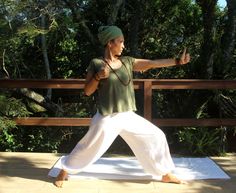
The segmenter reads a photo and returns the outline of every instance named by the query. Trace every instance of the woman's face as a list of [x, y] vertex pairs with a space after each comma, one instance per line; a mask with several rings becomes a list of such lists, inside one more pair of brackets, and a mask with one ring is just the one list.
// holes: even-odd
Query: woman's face
[[119, 37], [114, 39], [109, 42], [108, 45], [110, 50], [114, 56], [120, 56], [124, 48], [124, 37], [122, 36]]

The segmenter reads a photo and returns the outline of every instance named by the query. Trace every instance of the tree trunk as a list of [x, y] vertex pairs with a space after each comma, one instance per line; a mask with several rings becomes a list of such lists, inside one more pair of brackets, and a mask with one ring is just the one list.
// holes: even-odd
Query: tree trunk
[[110, 12], [110, 16], [108, 17], [107, 24], [110, 25], [115, 25], [117, 18], [118, 13], [123, 2], [123, 0], [113, 0], [112, 5], [111, 11]]
[[[44, 34], [42, 34], [41, 37], [42, 50], [44, 61], [46, 71], [46, 75], [47, 79], [51, 79], [51, 75], [50, 66], [48, 58], [47, 46], [46, 41], [46, 35]], [[46, 15], [42, 14], [41, 19], [41, 25], [44, 30], [45, 28], [45, 16]], [[47, 96], [50, 100], [52, 96], [52, 89], [48, 89], [47, 92]]]
[[214, 53], [214, 48], [215, 46], [214, 41], [214, 37], [215, 17], [215, 10], [217, 2], [217, 0], [197, 0], [198, 5], [201, 7], [203, 16], [203, 25], [204, 29], [203, 40], [201, 55], [201, 63], [199, 75], [203, 78], [211, 78], [213, 74]]
[[141, 21], [142, 21], [142, 17], [143, 11], [142, 12], [143, 6], [142, 7], [143, 2], [141, 1], [135, 1], [135, 4], [133, 6], [134, 11], [130, 22], [130, 32], [129, 36], [130, 42], [129, 48], [130, 46], [130, 54], [135, 57], [140, 57], [140, 53], [138, 48], [139, 46], [139, 35], [138, 37]]
[[236, 25], [236, 1], [234, 0], [227, 0], [227, 6], [228, 8], [226, 25], [224, 31], [224, 33], [221, 40], [221, 45], [222, 57], [221, 62], [223, 66], [224, 64], [224, 71], [226, 72], [229, 70], [230, 66], [233, 61], [233, 55], [235, 47], [235, 43]]
[[2, 78], [6, 79], [10, 78], [10, 76], [5, 66], [5, 54], [6, 50], [4, 48], [2, 58], [2, 65], [0, 67], [0, 78]]
[[61, 116], [63, 113], [64, 112], [62, 108], [58, 105], [54, 103], [50, 100], [47, 99], [49, 98], [45, 98], [41, 95], [33, 91], [26, 88], [21, 88], [23, 89], [17, 89], [17, 92], [21, 95], [22, 95], [28, 99], [41, 106], [46, 109], [50, 112], [54, 114], [54, 115]]

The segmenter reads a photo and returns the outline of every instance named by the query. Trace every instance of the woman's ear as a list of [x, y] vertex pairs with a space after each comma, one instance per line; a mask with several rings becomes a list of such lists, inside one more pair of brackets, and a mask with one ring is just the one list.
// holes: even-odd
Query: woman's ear
[[107, 45], [109, 49], [111, 47], [112, 41], [111, 39], [110, 41], [108, 41]]

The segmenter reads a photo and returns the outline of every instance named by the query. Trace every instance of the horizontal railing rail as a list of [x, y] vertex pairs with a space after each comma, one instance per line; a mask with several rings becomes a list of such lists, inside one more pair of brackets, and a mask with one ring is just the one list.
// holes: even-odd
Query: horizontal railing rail
[[[236, 80], [214, 80], [192, 79], [139, 79], [135, 79], [134, 81], [135, 89], [138, 89], [143, 88], [143, 83], [146, 82], [152, 83], [152, 89], [236, 89]], [[85, 80], [83, 79], [52, 79], [48, 80], [30, 79], [0, 79], [0, 88], [40, 88], [69, 89], [82, 89], [84, 88]]]
[[[49, 117], [45, 118], [41, 117], [30, 117], [26, 118], [16, 118], [14, 119], [17, 125], [34, 126], [34, 125], [43, 126], [73, 126], [71, 127], [78, 126], [89, 126], [91, 119], [92, 118], [75, 118], [55, 117]], [[152, 119], [152, 122], [157, 125], [161, 127], [178, 126], [215, 126], [213, 127], [222, 126], [236, 126], [236, 119], [219, 119], [215, 118], [209, 119], [211, 118], [205, 119], [188, 119], [184, 118], [178, 119], [173, 119], [170, 118], [166, 119]]]
[[[134, 88], [143, 90], [144, 106], [144, 117], [151, 121], [155, 124], [159, 126], [215, 126], [213, 127], [222, 126], [236, 126], [236, 119], [217, 118], [201, 119], [191, 119], [183, 118], [179, 119], [175, 118], [161, 119], [157, 119], [152, 117], [152, 90], [173, 89], [236, 89], [236, 80], [213, 80], [191, 79], [158, 79], [160, 80], [152, 79], [134, 79]], [[19, 88], [37, 88], [46, 89], [50, 88], [55, 89], [76, 89], [83, 90], [85, 83], [85, 79], [56, 79], [46, 80], [24, 79], [19, 79], [15, 80], [9, 79], [0, 79], [0, 88], [10, 89]], [[56, 117], [27, 117], [25, 118], [16, 118], [15, 121], [17, 125], [38, 126], [89, 126], [91, 118], [78, 118]]]

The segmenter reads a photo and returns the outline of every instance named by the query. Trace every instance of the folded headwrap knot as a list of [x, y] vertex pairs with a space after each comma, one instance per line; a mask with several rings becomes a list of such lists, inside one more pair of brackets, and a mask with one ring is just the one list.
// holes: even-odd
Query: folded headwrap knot
[[123, 34], [121, 30], [121, 29], [116, 26], [101, 26], [100, 28], [99, 26], [98, 33], [98, 38], [99, 40], [102, 45], [106, 45], [109, 41], [116, 38], [120, 36], [123, 36]]

